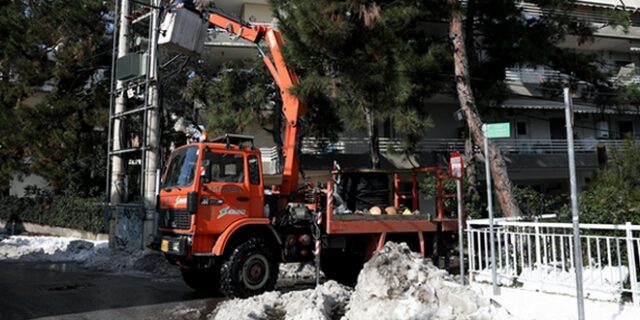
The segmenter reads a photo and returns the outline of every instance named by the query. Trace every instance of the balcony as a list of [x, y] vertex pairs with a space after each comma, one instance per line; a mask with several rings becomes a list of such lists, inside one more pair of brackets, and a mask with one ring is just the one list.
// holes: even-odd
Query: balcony
[[[598, 35], [628, 37], [632, 34], [636, 34], [640, 29], [640, 16], [635, 12], [640, 4], [640, 2], [634, 1], [606, 0], [600, 1], [576, 1], [576, 8], [569, 14], [578, 19], [592, 24], [596, 29], [595, 34]], [[609, 20], [607, 14], [610, 9], [623, 10], [627, 10], [630, 14], [630, 21], [629, 32], [625, 33], [621, 27], [613, 28], [609, 25]], [[537, 1], [524, 1], [520, 3], [524, 13], [531, 17], [540, 17], [546, 12], [535, 3]]]
[[[493, 141], [499, 146], [503, 153], [514, 154], [567, 154], [567, 142], [563, 139], [497, 139]], [[321, 139], [307, 138], [303, 139], [302, 146], [302, 152], [306, 154], [360, 154], [367, 153], [369, 149], [368, 138], [345, 137], [334, 143]], [[465, 139], [423, 139], [417, 144], [416, 148], [418, 152], [443, 152], [464, 151]], [[625, 140], [575, 140], [574, 145], [575, 153], [596, 153], [598, 144], [602, 143], [608, 150], [620, 148], [623, 144]], [[400, 139], [380, 138], [380, 151], [385, 152], [389, 151], [396, 152], [402, 152]]]
[[[570, 80], [570, 76], [543, 66], [536, 67], [517, 67], [505, 68], [505, 81], [512, 93], [519, 95], [526, 96], [540, 97], [547, 96], [557, 96], [561, 93], [555, 85], [545, 86], [545, 84], [554, 84], [565, 83]], [[640, 85], [640, 69], [636, 68], [632, 62], [627, 65], [621, 66], [615, 66], [607, 64], [603, 64], [598, 66], [601, 72], [609, 76], [609, 80], [613, 86]], [[579, 81], [577, 89], [574, 93], [574, 98], [581, 98], [583, 94], [587, 97], [591, 94], [592, 85], [584, 81]]]

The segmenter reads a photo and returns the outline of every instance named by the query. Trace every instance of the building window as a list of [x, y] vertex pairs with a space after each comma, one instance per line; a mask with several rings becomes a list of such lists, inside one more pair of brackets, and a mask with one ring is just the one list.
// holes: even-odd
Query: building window
[[254, 185], [259, 185], [260, 183], [260, 176], [259, 165], [257, 156], [251, 154], [248, 158], [249, 170], [249, 179], [251, 184]]
[[549, 120], [550, 128], [550, 135], [551, 139], [566, 139], [565, 119], [561, 118], [552, 118]]
[[383, 123], [382, 137], [389, 138], [395, 138], [396, 134], [395, 135], [395, 130], [393, 122], [390, 118], [386, 118]]
[[517, 135], [520, 136], [526, 136], [527, 134], [527, 129], [526, 122], [518, 121], [516, 125], [517, 127]]
[[620, 138], [624, 138], [629, 135], [631, 136], [634, 134], [633, 129], [633, 123], [630, 121], [619, 121], [618, 123], [618, 127]]

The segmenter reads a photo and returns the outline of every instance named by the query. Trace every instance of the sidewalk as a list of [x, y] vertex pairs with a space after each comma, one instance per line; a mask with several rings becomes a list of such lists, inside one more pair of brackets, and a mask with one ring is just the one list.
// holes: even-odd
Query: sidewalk
[[[544, 320], [577, 319], [577, 301], [575, 297], [555, 294], [549, 294], [513, 288], [500, 287], [501, 295], [491, 298], [507, 309], [516, 319], [527, 320], [531, 319]], [[640, 308], [635, 308], [629, 303], [622, 305], [617, 303], [588, 300], [585, 299], [585, 313], [586, 319], [599, 320], [636, 320], [640, 319]], [[492, 293], [492, 288], [490, 284], [473, 283], [472, 286], [481, 290], [487, 297], [491, 297]]]

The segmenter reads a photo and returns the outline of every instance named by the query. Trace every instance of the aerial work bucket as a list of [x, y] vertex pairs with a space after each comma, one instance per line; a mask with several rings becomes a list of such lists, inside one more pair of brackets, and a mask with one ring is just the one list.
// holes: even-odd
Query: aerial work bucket
[[202, 19], [200, 15], [187, 9], [175, 9], [166, 14], [160, 26], [160, 34], [158, 44], [159, 46], [168, 50], [181, 52], [187, 54], [201, 54], [203, 50], [207, 35], [207, 31], [208, 23]]

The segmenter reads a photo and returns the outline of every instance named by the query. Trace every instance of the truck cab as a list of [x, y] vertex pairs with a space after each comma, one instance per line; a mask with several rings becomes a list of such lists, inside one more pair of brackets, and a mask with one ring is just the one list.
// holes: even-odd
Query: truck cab
[[174, 150], [168, 162], [161, 184], [158, 202], [158, 229], [161, 235], [160, 250], [177, 257], [186, 256], [188, 252], [193, 255], [212, 255], [215, 242], [232, 224], [247, 218], [269, 219], [265, 214], [264, 193], [260, 152], [252, 146], [252, 138], [247, 136], [226, 135], [207, 142], [187, 144]]

